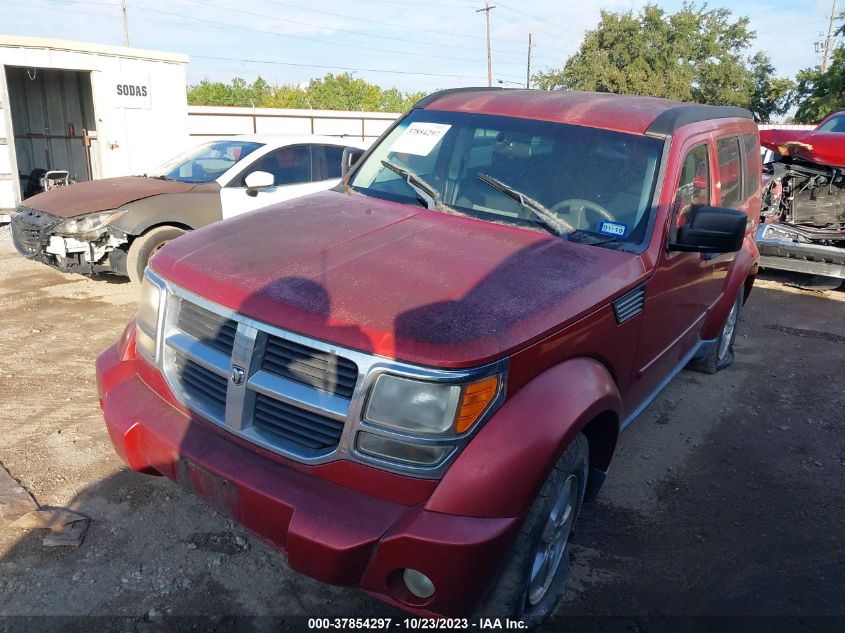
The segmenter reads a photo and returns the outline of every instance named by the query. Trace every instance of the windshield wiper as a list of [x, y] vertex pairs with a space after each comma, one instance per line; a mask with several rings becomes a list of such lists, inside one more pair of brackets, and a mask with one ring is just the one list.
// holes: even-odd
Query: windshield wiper
[[386, 160], [380, 161], [384, 166], [403, 178], [425, 204], [427, 209], [438, 209], [442, 210], [446, 207], [442, 202], [439, 192], [431, 185], [415, 173], [408, 169], [394, 164]]
[[477, 176], [479, 180], [516, 201], [525, 209], [529, 211], [556, 235], [559, 236], [573, 232], [577, 229], [565, 221], [558, 218], [547, 208], [543, 204], [501, 181], [493, 177], [480, 172]]
[[592, 245], [596, 246], [600, 246], [616, 242], [621, 242], [623, 238], [618, 236], [606, 237], [588, 231], [577, 229], [575, 231], [568, 234], [567, 237], [568, 241]]

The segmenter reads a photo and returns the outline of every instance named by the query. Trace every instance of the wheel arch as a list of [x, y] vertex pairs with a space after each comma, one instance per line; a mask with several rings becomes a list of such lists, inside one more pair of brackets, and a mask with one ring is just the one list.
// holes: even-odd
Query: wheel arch
[[187, 231], [191, 231], [195, 228], [183, 222], [168, 220], [162, 220], [143, 228], [138, 234], [132, 236], [133, 240], [136, 238], [141, 237], [158, 228], [165, 227], [169, 227], [178, 228]]
[[605, 366], [594, 358], [581, 357], [565, 361], [546, 370], [513, 394], [482, 428], [450, 467], [426, 505], [427, 510], [467, 516], [484, 517], [512, 517], [524, 514], [568, 445], [578, 433], [585, 432], [590, 448], [591, 476], [595, 471], [602, 480], [615, 448], [622, 408], [621, 397], [615, 382]]
[[736, 300], [737, 295], [741, 290], [744, 294], [743, 302], [746, 300], [756, 277], [758, 266], [756, 256], [756, 245], [753, 251], [748, 248], [744, 248], [737, 252], [735, 261], [725, 282], [724, 291], [721, 297], [713, 307], [704, 324], [701, 331], [701, 338], [705, 340], [715, 339], [722, 328]]

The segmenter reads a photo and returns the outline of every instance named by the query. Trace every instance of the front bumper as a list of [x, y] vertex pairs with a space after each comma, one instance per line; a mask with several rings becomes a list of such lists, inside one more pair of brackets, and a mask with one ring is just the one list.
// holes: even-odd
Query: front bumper
[[[316, 467], [285, 463], [285, 459], [236, 442], [227, 432], [177, 407], [157, 373], [141, 359], [121, 358], [117, 344], [104, 352], [97, 360], [98, 389], [108, 431], [117, 453], [134, 470], [165, 475], [231, 516], [264, 541], [286, 552], [291, 568], [327, 583], [358, 587], [377, 598], [421, 615], [468, 616], [495, 575], [521, 524], [521, 518], [474, 518], [427, 511], [418, 497], [405, 506], [399, 499], [387, 500], [353, 489], [358, 483], [350, 481], [348, 487], [324, 477], [327, 465]], [[432, 597], [424, 600], [413, 597], [402, 583], [402, 569], [411, 567], [430, 577], [437, 589]], [[388, 489], [396, 476], [367, 466], [357, 466], [357, 476], [370, 486], [382, 476]]]
[[53, 234], [53, 229], [64, 220], [49, 214], [25, 208], [19, 208], [12, 218], [11, 229], [13, 244], [21, 255], [48, 265], [61, 271], [88, 274], [104, 272], [113, 272], [125, 275], [125, 252], [117, 248], [129, 242], [128, 238], [120, 232], [104, 228], [95, 234], [87, 234], [76, 238]]
[[799, 236], [795, 231], [791, 231], [789, 226], [778, 223], [761, 224], [756, 233], [756, 242], [761, 256], [759, 264], [761, 268], [769, 268], [845, 279], [845, 248], [841, 248], [803, 241], [799, 241]]

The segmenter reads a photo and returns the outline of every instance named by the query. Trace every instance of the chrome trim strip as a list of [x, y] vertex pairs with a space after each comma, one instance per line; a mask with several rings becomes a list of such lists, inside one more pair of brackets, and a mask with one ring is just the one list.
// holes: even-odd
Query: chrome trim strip
[[[249, 413], [253, 408], [254, 396], [246, 389], [249, 382], [249, 370], [256, 365], [253, 361], [257, 359], [257, 340], [259, 333], [257, 329], [241, 323], [237, 327], [230, 364], [231, 368], [227, 374], [228, 383], [226, 398], [225, 423], [228, 428], [236, 432], [243, 430], [251, 423]], [[236, 366], [244, 370], [244, 378], [240, 384], [236, 384], [231, 378]]]
[[716, 340], [700, 340], [693, 347], [658, 385], [653, 391], [649, 393], [631, 413], [624, 419], [620, 425], [620, 431], [623, 430], [640, 415], [643, 411], [672, 381], [686, 366], [689, 362], [698, 357], [707, 346], [716, 344]]
[[230, 372], [230, 357], [204, 344], [200, 341], [182, 332], [172, 332], [165, 337], [165, 345], [171, 347], [190, 360], [219, 375], [228, 379]]
[[339, 420], [346, 420], [349, 409], [349, 401], [344, 399], [309, 387], [300, 383], [283, 378], [264, 370], [258, 370], [249, 381], [249, 386], [257, 392], [272, 398], [314, 413]]
[[[444, 370], [413, 365], [310, 338], [255, 320], [172, 284], [147, 268], [146, 276], [166, 290], [160, 308], [160, 353], [157, 365], [176, 397], [205, 418], [233, 433], [270, 451], [301, 463], [318, 464], [347, 459], [371, 465], [381, 469], [422, 478], [440, 478], [457, 455], [504, 401], [507, 387], [508, 362], [506, 358], [477, 368], [458, 370]], [[463, 384], [495, 375], [500, 377], [497, 395], [476, 423], [462, 435], [444, 437], [415, 435], [381, 428], [362, 421], [368, 392], [379, 375], [384, 373], [421, 380]], [[259, 368], [269, 335], [279, 337], [314, 349], [347, 358], [357, 365], [359, 373], [351, 399], [347, 400], [305, 385], [276, 376]], [[303, 455], [282, 440], [270, 442], [252, 426], [255, 393], [260, 393], [302, 409], [343, 421], [345, 428], [335, 449], [311, 455]], [[164, 353], [166, 340], [191, 351], [189, 358], [212, 365], [208, 369], [228, 379], [225, 419], [219, 419], [181, 389], [175, 375], [172, 355]], [[179, 303], [184, 300], [238, 323], [232, 359], [179, 331], [177, 322]], [[448, 445], [456, 447], [437, 465], [430, 467], [402, 464], [359, 452], [354, 446], [359, 430], [421, 445]], [[245, 370], [245, 380], [241, 386], [235, 386], [230, 377], [235, 364]], [[192, 341], [202, 348], [199, 356], [194, 355]], [[223, 356], [226, 367], [220, 365]]]

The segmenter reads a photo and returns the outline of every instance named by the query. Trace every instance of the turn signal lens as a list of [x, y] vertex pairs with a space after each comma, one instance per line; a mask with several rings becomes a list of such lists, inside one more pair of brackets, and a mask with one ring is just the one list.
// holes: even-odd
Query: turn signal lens
[[469, 384], [465, 390], [461, 406], [459, 410], [455, 429], [458, 434], [462, 433], [469, 429], [478, 419], [497, 394], [499, 382], [498, 376], [491, 377]]

